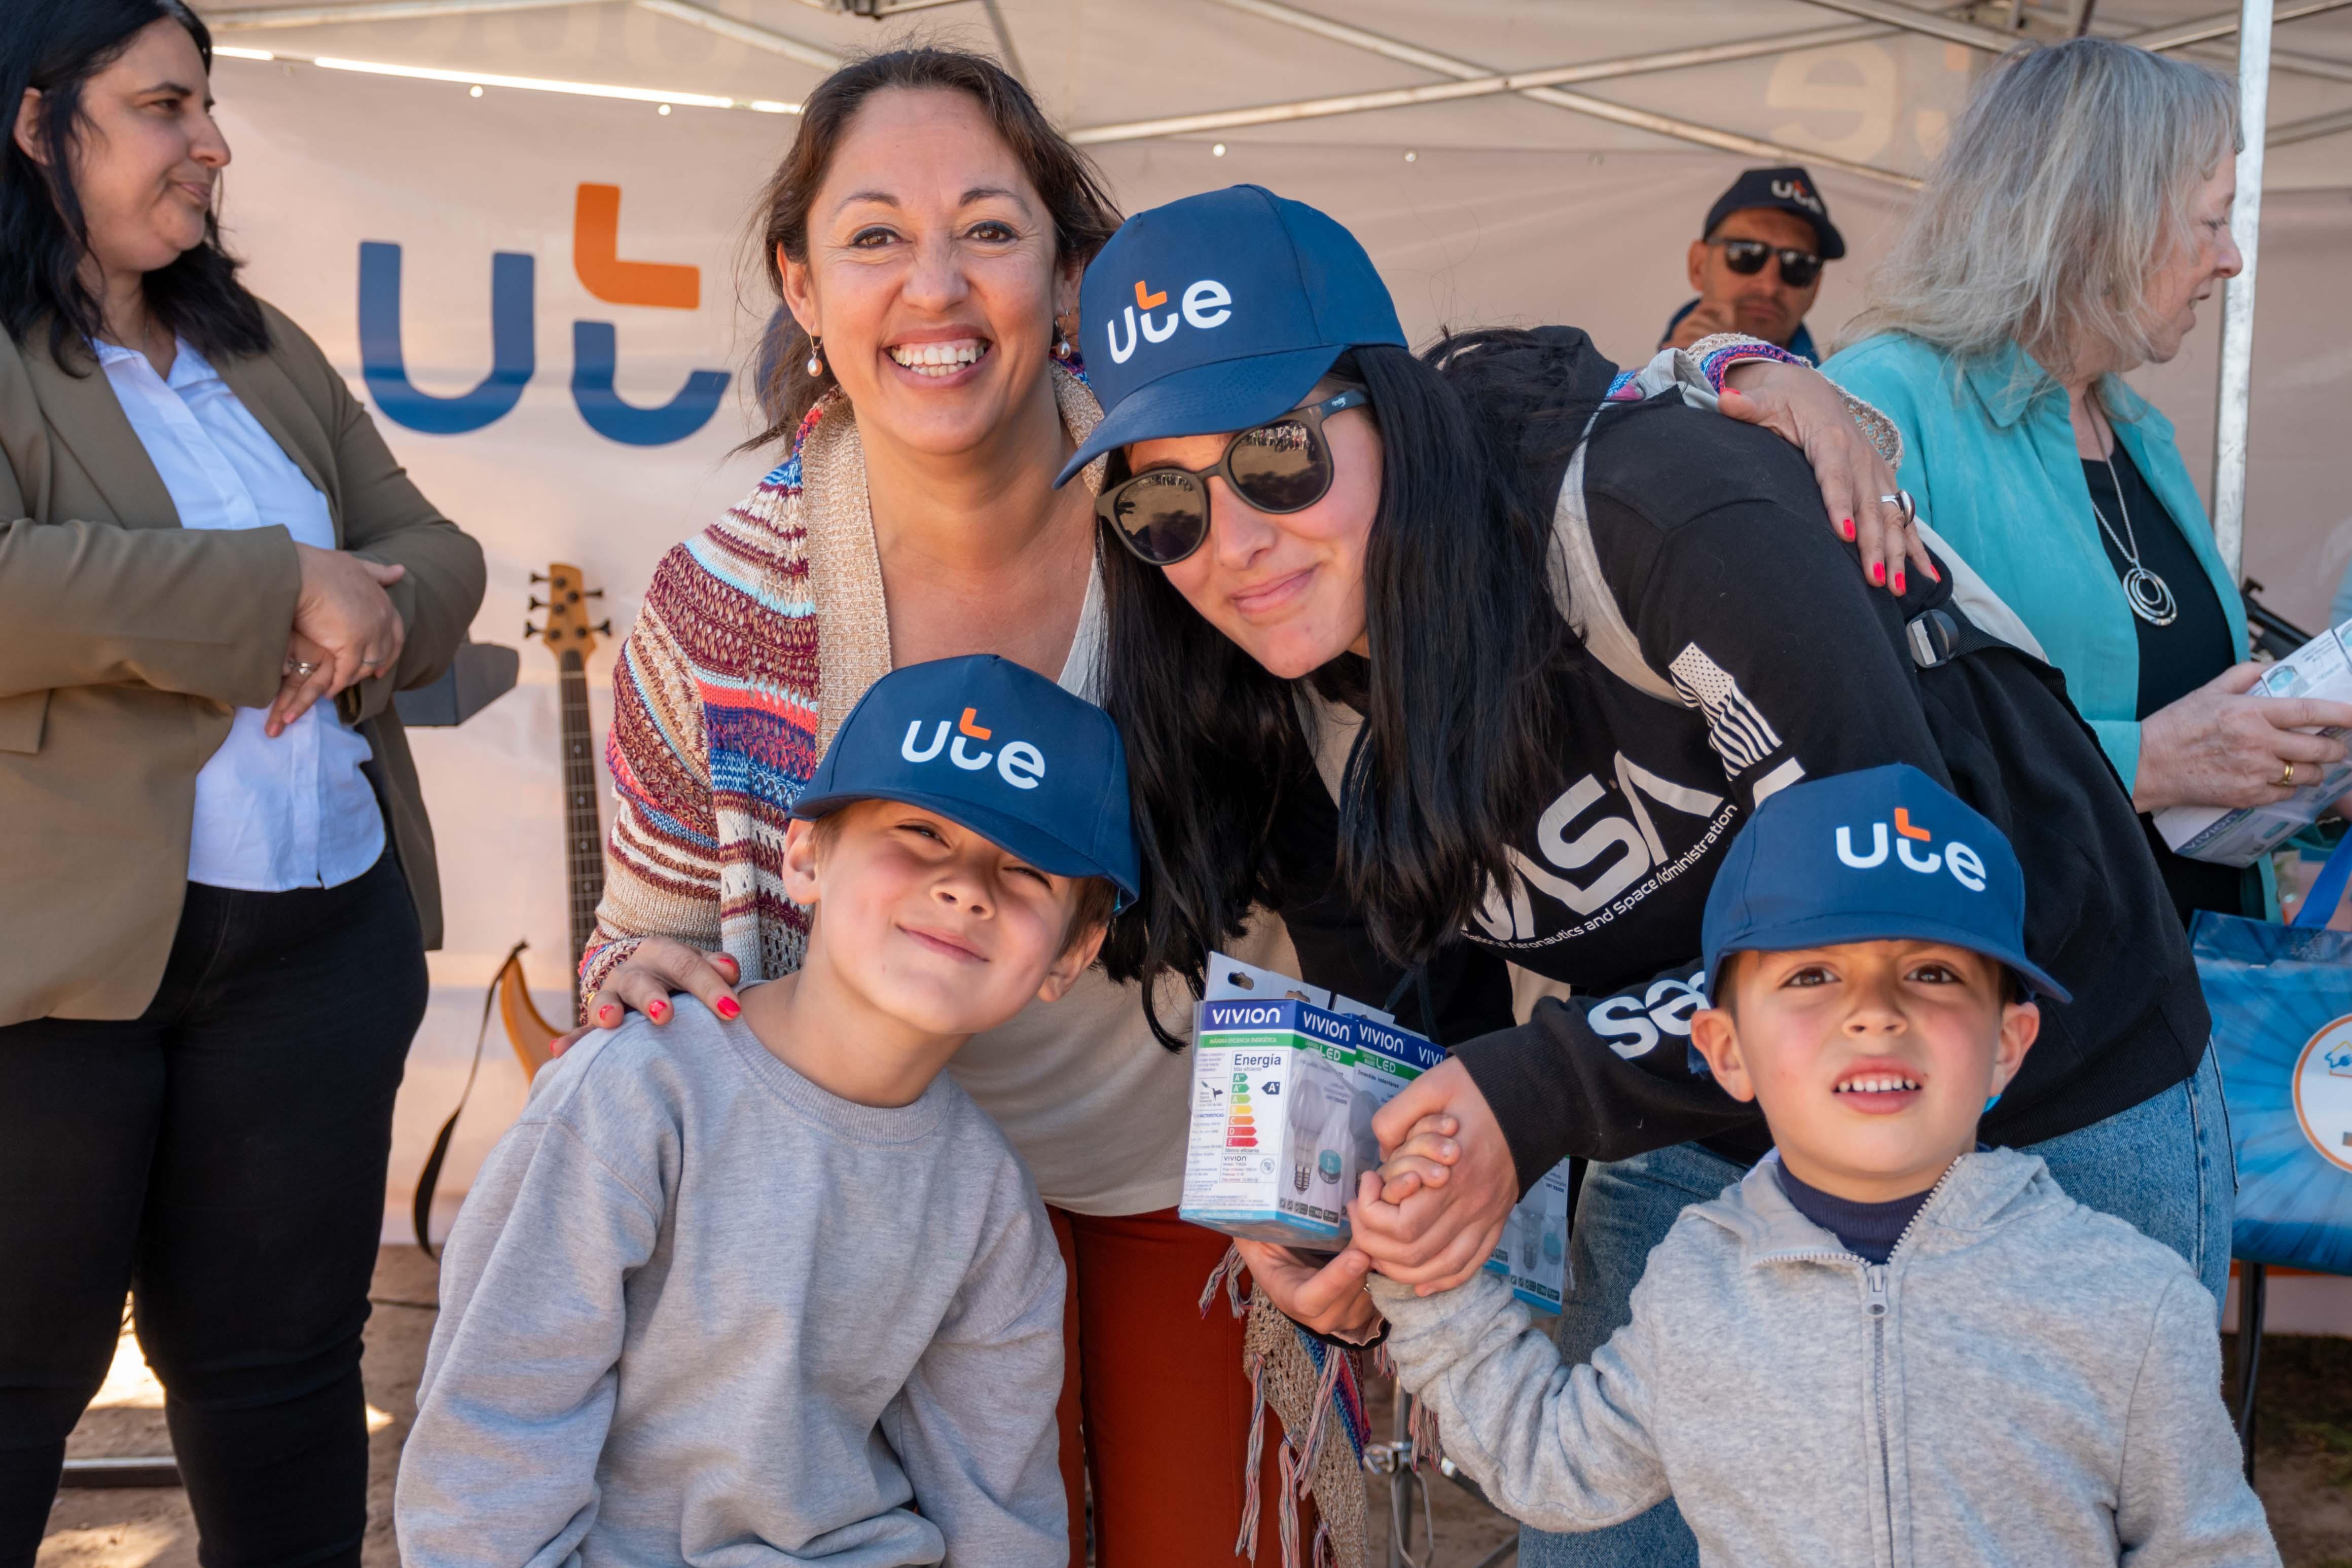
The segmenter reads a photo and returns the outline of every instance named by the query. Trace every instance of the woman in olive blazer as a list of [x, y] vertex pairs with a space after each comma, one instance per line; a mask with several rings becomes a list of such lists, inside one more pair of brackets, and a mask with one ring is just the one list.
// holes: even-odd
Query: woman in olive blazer
[[392, 695], [446, 666], [482, 597], [482, 553], [416, 491], [322, 351], [292, 322], [244, 290], [215, 235], [215, 180], [229, 153], [210, 114], [208, 35], [177, 0], [16, 0], [0, 20], [0, 1566], [33, 1561], [58, 1482], [64, 1440], [109, 1368], [128, 1291], [210, 1563], [356, 1563], [365, 1524], [366, 1433], [358, 1362], [388, 1162], [392, 1103], [425, 998], [423, 953], [441, 930], [432, 841]]

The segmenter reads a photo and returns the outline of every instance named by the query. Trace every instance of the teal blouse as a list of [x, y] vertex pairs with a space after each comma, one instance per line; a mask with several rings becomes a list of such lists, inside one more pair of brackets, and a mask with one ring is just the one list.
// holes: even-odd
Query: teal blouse
[[[1919, 339], [1890, 332], [1864, 340], [1831, 357], [1822, 370], [1846, 390], [1883, 410], [1902, 433], [1906, 450], [1897, 482], [1913, 495], [1923, 517], [2020, 616], [2039, 640], [2127, 787], [2135, 781], [2139, 751], [2137, 637], [2132, 612], [2103, 544], [2078, 456], [2064, 388], [2015, 344], [1992, 356], [1962, 364]], [[2122, 445], [2180, 528], [2219, 597], [2240, 659], [2248, 644], [2242, 601], [2216, 549], [2206, 512], [2176, 445], [2169, 421], [2116, 376], [2101, 382], [2101, 395]]]

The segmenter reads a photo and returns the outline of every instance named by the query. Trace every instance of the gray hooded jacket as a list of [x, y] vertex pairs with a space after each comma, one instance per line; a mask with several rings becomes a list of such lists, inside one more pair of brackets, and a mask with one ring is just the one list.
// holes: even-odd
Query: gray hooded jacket
[[2273, 1567], [2280, 1563], [2223, 1406], [2213, 1301], [2179, 1256], [2123, 1222], [2069, 1199], [2036, 1156], [1999, 1149], [1961, 1157], [1945, 1176], [1885, 1265], [1868, 1265], [1788, 1203], [1769, 1158], [1717, 1200], [1687, 1208], [1654, 1252], [1632, 1298], [1633, 1318], [1585, 1364], [1570, 1368], [1496, 1276], [1424, 1300], [1375, 1274], [1371, 1289], [1393, 1325], [1389, 1343], [1405, 1386], [1434, 1403], [1446, 1451], [1509, 1513], [1545, 1531], [1591, 1531], [1630, 1518], [1672, 1494], [1696, 1536], [1703, 1563], [1756, 1568], [1891, 1568], [2124, 1563], [2138, 1568]]

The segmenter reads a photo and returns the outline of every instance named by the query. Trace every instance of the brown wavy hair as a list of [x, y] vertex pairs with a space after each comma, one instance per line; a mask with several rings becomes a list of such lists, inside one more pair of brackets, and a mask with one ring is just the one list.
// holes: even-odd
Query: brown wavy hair
[[919, 45], [881, 52], [853, 62], [829, 76], [803, 102], [797, 136], [762, 193], [757, 238], [761, 271], [779, 305], [763, 333], [753, 362], [756, 395], [766, 427], [744, 444], [747, 449], [790, 440], [806, 412], [835, 384], [829, 365], [812, 377], [805, 369], [810, 336], [783, 307], [779, 252], [801, 264], [808, 256], [808, 214], [843, 138], [867, 98], [887, 89], [939, 89], [964, 92], [979, 104], [1038, 193], [1055, 224], [1058, 260], [1088, 262], [1122, 221], [1095, 163], [1056, 130], [1024, 87], [991, 59], [975, 53]]

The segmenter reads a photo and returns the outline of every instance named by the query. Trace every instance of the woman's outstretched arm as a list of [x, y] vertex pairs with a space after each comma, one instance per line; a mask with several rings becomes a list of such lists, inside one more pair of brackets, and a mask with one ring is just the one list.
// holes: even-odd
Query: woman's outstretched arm
[[719, 845], [699, 684], [677, 629], [696, 610], [693, 589], [709, 576], [688, 547], [679, 546], [662, 560], [614, 668], [613, 723], [606, 753], [617, 805], [606, 844], [604, 885], [594, 937], [580, 959], [580, 984], [591, 1026], [612, 1027], [630, 1009], [667, 1023], [672, 992], [688, 990], [723, 1014], [731, 1017], [733, 984], [741, 977], [740, 960], [719, 951], [722, 946]]

